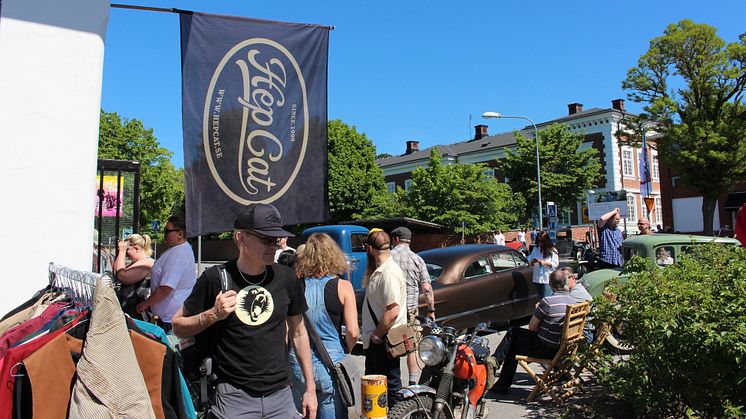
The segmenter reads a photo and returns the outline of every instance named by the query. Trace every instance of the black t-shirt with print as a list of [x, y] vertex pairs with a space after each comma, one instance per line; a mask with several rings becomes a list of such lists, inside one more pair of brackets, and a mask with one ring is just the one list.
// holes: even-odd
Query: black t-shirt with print
[[[290, 375], [286, 336], [285, 320], [287, 316], [300, 315], [306, 311], [307, 307], [300, 281], [296, 279], [294, 271], [282, 265], [275, 264], [267, 267], [266, 275], [250, 276], [246, 274], [240, 275], [235, 260], [224, 264], [231, 277], [232, 287], [238, 294], [236, 311], [223, 320], [216, 323], [207, 330], [214, 341], [213, 354], [215, 371], [219, 380], [230, 384], [256, 397], [270, 394], [288, 385]], [[184, 315], [189, 316], [195, 315], [214, 306], [215, 299], [221, 288], [218, 266], [205, 271], [196, 282], [191, 294], [184, 302]]]

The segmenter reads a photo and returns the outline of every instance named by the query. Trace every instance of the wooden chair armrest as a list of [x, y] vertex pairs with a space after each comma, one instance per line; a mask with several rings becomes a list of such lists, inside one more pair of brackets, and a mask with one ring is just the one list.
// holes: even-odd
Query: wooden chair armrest
[[536, 358], [531, 357], [523, 355], [516, 355], [515, 359], [518, 361], [524, 361], [528, 363], [550, 364], [554, 361], [552, 359]]

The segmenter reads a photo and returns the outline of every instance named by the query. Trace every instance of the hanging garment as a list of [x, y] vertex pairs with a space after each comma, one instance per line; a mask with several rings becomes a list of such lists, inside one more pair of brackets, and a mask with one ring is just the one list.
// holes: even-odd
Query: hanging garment
[[48, 293], [41, 295], [34, 304], [11, 315], [7, 315], [0, 323], [0, 334], [4, 333], [10, 329], [27, 321], [32, 319], [37, 312], [43, 309], [59, 296], [59, 293]]
[[4, 358], [0, 372], [0, 406], [5, 408], [0, 409], [0, 419], [11, 419], [12, 409], [11, 409], [14, 391], [15, 380], [12, 374], [16, 374], [18, 366], [21, 365], [21, 361], [52, 340], [77, 324], [79, 320], [86, 316], [82, 313], [78, 318], [58, 330], [51, 332], [25, 344], [10, 349]]
[[[76, 367], [71, 356], [71, 352], [81, 354], [83, 341], [63, 333], [23, 360], [32, 391], [33, 417], [43, 419], [50, 418], [64, 418], [67, 414], [70, 398], [70, 390], [75, 375]], [[17, 417], [29, 417], [28, 415], [19, 413]], [[15, 392], [22, 391], [16, 387]]]
[[36, 331], [43, 328], [46, 323], [58, 316], [62, 308], [69, 304], [61, 301], [53, 303], [46, 308], [41, 315], [35, 318], [31, 319], [8, 330], [0, 336], [0, 357], [4, 356], [7, 351], [19, 341]]
[[[164, 394], [164, 398], [168, 399], [169, 403], [174, 409], [178, 417], [188, 419], [196, 419], [196, 411], [185, 380], [178, 366], [178, 361], [177, 354], [171, 346], [171, 342], [163, 329], [154, 324], [135, 319], [130, 319], [134, 325], [144, 332], [148, 333], [156, 337], [163, 343], [169, 347], [164, 364], [163, 384]], [[170, 366], [176, 373], [177, 377], [172, 377], [167, 374], [166, 369]], [[169, 395], [167, 389], [168, 388], [167, 381], [171, 382], [172, 394]], [[177, 408], [177, 401], [181, 401], [181, 408]], [[164, 407], [166, 403], [164, 399]]]
[[120, 306], [113, 289], [102, 281], [98, 281], [95, 289], [90, 324], [82, 354], [77, 366], [77, 378], [73, 387], [69, 412], [69, 418], [123, 418], [128, 417], [140, 419], [155, 418], [153, 409], [143, 377], [139, 367]]

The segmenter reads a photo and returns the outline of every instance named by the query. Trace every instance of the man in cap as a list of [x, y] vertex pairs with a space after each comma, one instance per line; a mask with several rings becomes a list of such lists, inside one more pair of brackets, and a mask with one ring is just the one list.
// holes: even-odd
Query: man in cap
[[390, 239], [388, 234], [382, 230], [377, 228], [371, 230], [366, 240], [367, 256], [368, 260], [364, 284], [366, 288], [365, 298], [362, 309], [362, 339], [365, 352], [365, 374], [386, 374], [388, 381], [388, 401], [391, 406], [401, 386], [400, 360], [389, 358], [385, 344], [385, 339], [390, 328], [407, 324], [406, 301], [406, 280], [403, 272], [390, 256]]
[[234, 240], [239, 250], [239, 258], [223, 265], [231, 281], [221, 281], [220, 266], [207, 269], [198, 280], [191, 293], [173, 319], [174, 332], [179, 336], [193, 336], [204, 332], [208, 333], [214, 370], [218, 381], [214, 403], [209, 410], [212, 415], [219, 418], [253, 417], [260, 418], [282, 418], [297, 417], [289, 384], [290, 374], [286, 343], [288, 338], [295, 348], [306, 383], [302, 404], [303, 416], [315, 418], [317, 403], [308, 337], [303, 322], [303, 314], [307, 308], [303, 290], [292, 269], [273, 263], [278, 238], [294, 235], [282, 229], [281, 216], [274, 206], [266, 204], [252, 204], [243, 209], [234, 222]]
[[[435, 320], [435, 306], [433, 292], [428, 271], [424, 260], [410, 249], [412, 234], [407, 227], [399, 227], [391, 231], [391, 237], [394, 248], [390, 253], [391, 257], [403, 271], [406, 278], [407, 310], [409, 323], [415, 323], [415, 317], [418, 313], [419, 298], [420, 294], [424, 295], [427, 304], [429, 317]], [[416, 353], [412, 352], [407, 355], [407, 364], [409, 375], [409, 385], [416, 385], [418, 368]]]

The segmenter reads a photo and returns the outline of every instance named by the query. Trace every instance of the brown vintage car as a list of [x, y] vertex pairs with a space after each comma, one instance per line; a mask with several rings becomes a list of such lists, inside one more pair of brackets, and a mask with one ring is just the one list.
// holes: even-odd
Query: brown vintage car
[[[436, 319], [439, 323], [461, 329], [470, 328], [481, 322], [493, 323], [501, 326], [511, 322], [526, 321], [533, 313], [538, 297], [532, 282], [532, 269], [525, 258], [517, 251], [506, 246], [469, 244], [464, 245], [433, 249], [418, 253], [426, 262], [433, 286], [436, 305]], [[427, 307], [421, 296], [420, 301], [420, 313], [424, 315]]]

